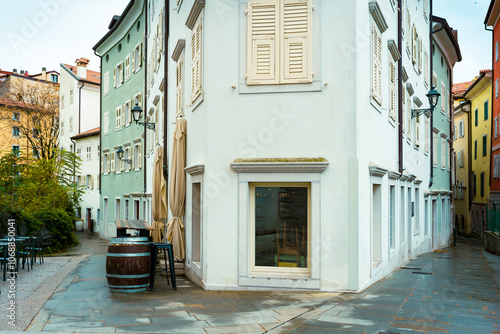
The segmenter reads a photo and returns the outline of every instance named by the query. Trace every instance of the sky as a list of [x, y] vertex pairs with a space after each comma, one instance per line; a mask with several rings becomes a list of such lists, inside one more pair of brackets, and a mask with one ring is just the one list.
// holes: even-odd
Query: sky
[[[121, 15], [129, 0], [2, 0], [0, 4], [0, 11], [3, 15], [0, 21], [0, 43], [2, 51], [0, 55], [0, 69], [11, 71], [15, 68], [19, 71], [26, 70], [31, 74], [41, 73], [42, 67], [60, 72], [60, 63], [74, 64], [76, 59], [82, 57], [90, 59], [89, 69], [99, 71], [99, 58], [94, 55], [92, 48], [108, 30], [108, 25], [113, 15]], [[491, 68], [491, 32], [485, 30], [483, 24], [490, 0], [434, 0], [434, 15], [445, 18], [451, 27], [458, 30], [458, 37], [463, 60], [455, 65], [454, 74], [454, 82], [470, 81], [483, 69]]]

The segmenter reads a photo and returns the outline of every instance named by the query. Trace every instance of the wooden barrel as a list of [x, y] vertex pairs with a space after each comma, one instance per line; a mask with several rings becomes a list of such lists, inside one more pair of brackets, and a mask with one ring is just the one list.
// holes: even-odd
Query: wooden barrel
[[109, 244], [106, 262], [106, 275], [109, 287], [111, 292], [123, 292], [127, 293], [144, 291], [148, 289], [149, 285], [151, 263], [148, 239], [147, 237], [122, 237], [120, 238], [111, 238]]

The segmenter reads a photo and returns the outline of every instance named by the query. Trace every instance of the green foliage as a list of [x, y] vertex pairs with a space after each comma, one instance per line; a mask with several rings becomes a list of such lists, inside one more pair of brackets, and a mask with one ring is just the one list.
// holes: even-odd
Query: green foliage
[[3, 156], [0, 160], [0, 216], [2, 223], [0, 234], [5, 235], [5, 222], [10, 218], [15, 219], [19, 234], [26, 235], [38, 234], [42, 231], [54, 235], [54, 249], [61, 250], [75, 244], [76, 240], [74, 234], [75, 213], [79, 207], [83, 192], [73, 180], [73, 175], [78, 175], [81, 161], [75, 154], [64, 150], [54, 149], [54, 157], [49, 159], [32, 159], [25, 157], [17, 157], [11, 154]]

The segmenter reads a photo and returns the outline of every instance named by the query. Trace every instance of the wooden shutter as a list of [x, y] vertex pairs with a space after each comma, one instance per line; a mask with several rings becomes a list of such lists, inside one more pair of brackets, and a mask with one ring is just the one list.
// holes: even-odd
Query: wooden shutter
[[408, 53], [411, 54], [412, 33], [411, 26], [411, 18], [409, 8], [407, 8], [406, 12], [407, 12], [406, 31], [407, 32], [406, 37], [406, 45]]
[[446, 165], [446, 143], [444, 138], [442, 136], [441, 139], [441, 166], [443, 169]]
[[426, 153], [430, 152], [429, 151], [430, 141], [430, 124], [429, 117], [428, 119], [426, 116], [424, 125], [425, 127], [425, 146], [424, 148]]
[[441, 82], [441, 108], [443, 113], [447, 112], [446, 111], [446, 101], [445, 86], [443, 82]]
[[438, 144], [437, 142], [438, 138], [436, 133], [433, 133], [433, 165], [436, 166], [437, 166], [437, 160], [438, 148]]
[[418, 47], [417, 43], [418, 37], [415, 24], [412, 27], [412, 60], [413, 64], [416, 64], [417, 62], [417, 47]]
[[110, 160], [111, 170], [113, 173], [116, 169], [115, 154], [114, 152], [110, 154]]
[[138, 153], [138, 160], [137, 162], [138, 168], [142, 168], [142, 146], [140, 143], [137, 147]]
[[101, 160], [100, 164], [101, 162], [101, 168], [100, 166], [101, 170], [101, 173], [105, 173], [104, 168], [103, 170], [104, 164], [104, 155], [105, 154], [101, 155]]
[[381, 82], [382, 70], [382, 40], [380, 32], [374, 21], [372, 23], [372, 97], [382, 106]]
[[132, 147], [131, 152], [132, 152], [131, 155], [132, 164], [131, 165], [131, 169], [134, 170], [135, 168], [135, 155], [134, 153], [136, 152], [134, 152], [136, 148], [134, 147]]
[[402, 110], [403, 112], [401, 114], [402, 118], [400, 121], [402, 124], [402, 130], [403, 134], [406, 134], [406, 120], [405, 122], [406, 114], [406, 90], [403, 86], [401, 90], [402, 94]]
[[429, 56], [426, 50], [424, 53], [424, 81], [427, 86], [429, 86]]
[[121, 110], [121, 126], [125, 127], [126, 122], [128, 122], [128, 120], [126, 118], [127, 114], [126, 116], [125, 109], [126, 105], [121, 106], [122, 109]]
[[415, 119], [416, 123], [415, 121], [415, 146], [420, 146], [420, 116], [417, 116]]
[[136, 73], [134, 72], [136, 71], [135, 64], [135, 54], [136, 52], [135, 47], [131, 54], [131, 64], [132, 72]]
[[418, 48], [417, 52], [418, 62], [418, 70], [419, 74], [422, 73], [422, 51], [423, 53], [422, 46], [422, 40], [419, 36], [418, 38]]
[[126, 59], [125, 60], [125, 77], [128, 78], [130, 77], [130, 55], [127, 55]]
[[411, 134], [412, 130], [411, 128], [412, 124], [411, 119], [412, 121], [411, 114], [411, 98], [409, 94], [407, 94], [406, 112], [407, 118], [407, 137], [410, 141], [411, 139]]
[[311, 83], [313, 80], [312, 63], [312, 7], [311, 0], [304, 1], [294, 0], [282, 0], [280, 9], [281, 61], [281, 83]]
[[176, 116], [182, 115], [183, 113], [183, 96], [182, 92], [183, 84], [183, 61], [182, 54], [177, 63], [176, 70]]
[[115, 67], [114, 70], [114, 86], [116, 89], [117, 83], [117, 67]]
[[249, 2], [247, 10], [247, 72], [246, 77], [248, 85], [279, 84], [279, 75], [278, 77], [279, 67], [277, 63], [279, 58], [278, 31], [279, 9], [278, 4], [278, 0], [263, 0], [256, 2]]
[[94, 189], [94, 176], [92, 175], [90, 175], [90, 189]]
[[191, 101], [194, 102], [201, 93], [201, 62], [202, 40], [202, 17], [200, 16], [197, 21], [193, 29], [192, 34], [191, 46], [192, 50], [191, 74]]
[[107, 158], [106, 165], [106, 173], [109, 173], [110, 172], [111, 160], [109, 154], [106, 154]]
[[389, 56], [390, 82], [390, 106], [389, 115], [395, 122], [397, 118], [397, 84], [397, 78], [396, 67], [395, 63], [392, 58], [392, 56]]

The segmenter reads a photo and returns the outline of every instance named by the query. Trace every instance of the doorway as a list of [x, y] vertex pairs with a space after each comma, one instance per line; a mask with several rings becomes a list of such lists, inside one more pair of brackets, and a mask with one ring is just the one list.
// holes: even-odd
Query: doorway
[[432, 201], [432, 219], [431, 223], [432, 235], [432, 250], [436, 249], [437, 247], [437, 202], [434, 198]]
[[92, 210], [91, 208], [87, 208], [86, 211], [86, 219], [87, 223], [86, 225], [88, 230], [93, 231], [93, 226], [91, 226], [92, 222], [91, 220], [92, 216]]

